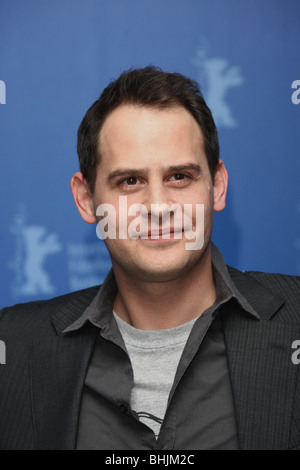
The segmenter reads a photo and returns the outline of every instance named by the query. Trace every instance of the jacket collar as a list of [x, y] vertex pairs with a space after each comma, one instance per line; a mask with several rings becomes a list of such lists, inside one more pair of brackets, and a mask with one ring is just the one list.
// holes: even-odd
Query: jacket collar
[[52, 300], [52, 307], [53, 313], [51, 317], [51, 322], [57, 334], [61, 335], [64, 330], [71, 324], [77, 320], [89, 306], [99, 291], [99, 286], [95, 286], [90, 288], [75, 292]]
[[227, 268], [233, 283], [240, 294], [257, 314], [261, 320], [270, 320], [277, 311], [281, 308], [284, 303], [283, 299], [272, 292], [264, 285], [256, 280], [250, 272], [242, 272], [230, 267]]

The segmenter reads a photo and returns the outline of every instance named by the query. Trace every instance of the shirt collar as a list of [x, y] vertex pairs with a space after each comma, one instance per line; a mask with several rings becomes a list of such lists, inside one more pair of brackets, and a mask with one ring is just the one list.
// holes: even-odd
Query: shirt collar
[[84, 324], [88, 321], [99, 328], [105, 329], [111, 324], [113, 305], [114, 299], [117, 293], [117, 285], [112, 268], [108, 274], [96, 295], [88, 307], [84, 311], [82, 315], [74, 322], [62, 331], [63, 334], [80, 329]]
[[231, 278], [227, 268], [227, 266], [221, 253], [214, 243], [211, 243], [212, 261], [214, 278], [215, 280], [217, 296], [217, 300], [216, 301], [218, 304], [227, 302], [232, 298], [236, 299], [236, 300], [244, 310], [258, 319], [260, 319], [260, 317], [256, 310], [255, 310], [241, 292], [240, 292]]
[[[117, 293], [117, 285], [112, 268], [95, 297], [79, 318], [62, 331], [63, 334], [78, 330], [88, 321], [97, 327], [101, 329], [102, 333], [106, 333], [107, 338], [116, 338], [118, 335], [118, 329], [112, 313], [114, 299]], [[217, 298], [214, 305], [214, 309], [234, 298], [246, 312], [259, 319], [260, 317], [244, 296], [239, 291], [232, 280], [227, 269], [225, 262], [221, 253], [215, 245], [211, 242], [213, 272], [216, 285]]]

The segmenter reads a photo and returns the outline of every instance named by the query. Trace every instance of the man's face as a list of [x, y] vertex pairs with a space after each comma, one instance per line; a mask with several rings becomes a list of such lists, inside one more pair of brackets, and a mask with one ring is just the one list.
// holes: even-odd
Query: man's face
[[[175, 238], [172, 232], [168, 240], [162, 237], [165, 222], [162, 216], [157, 216], [154, 231], [159, 236], [154, 239], [150, 237], [118, 239], [105, 239], [111, 257], [114, 269], [146, 281], [159, 282], [176, 279], [182, 276], [200, 261], [209, 243], [212, 229], [214, 198], [213, 185], [204, 149], [204, 139], [197, 123], [189, 112], [180, 106], [163, 109], [122, 105], [112, 112], [105, 121], [99, 136], [100, 160], [97, 170], [96, 185], [92, 200], [95, 213], [100, 204], [112, 204], [115, 208], [118, 234], [119, 206], [120, 196], [127, 196], [127, 208], [134, 204], [143, 204], [147, 209], [149, 223], [152, 204], [179, 204], [184, 214], [184, 204], [192, 204], [194, 209], [198, 203], [204, 205], [204, 245], [199, 250], [186, 250], [187, 240], [183, 231], [181, 239]], [[177, 223], [171, 213], [170, 221], [171, 233]], [[195, 209], [192, 214], [195, 228]], [[129, 225], [133, 217], [127, 219]]]

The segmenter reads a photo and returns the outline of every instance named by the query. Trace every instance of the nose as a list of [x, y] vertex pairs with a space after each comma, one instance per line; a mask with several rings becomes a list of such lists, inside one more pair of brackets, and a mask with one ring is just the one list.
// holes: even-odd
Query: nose
[[144, 205], [147, 207], [149, 222], [151, 217], [153, 223], [163, 225], [165, 217], [170, 215], [169, 208], [173, 203], [171, 199], [168, 190], [165, 186], [163, 181], [159, 179], [154, 179], [149, 182], [144, 195]]
[[152, 204], [169, 204], [167, 189], [164, 185], [164, 182], [159, 180], [160, 179], [154, 179], [148, 183], [145, 193], [145, 201], [144, 203], [148, 209], [149, 210], [150, 210]]

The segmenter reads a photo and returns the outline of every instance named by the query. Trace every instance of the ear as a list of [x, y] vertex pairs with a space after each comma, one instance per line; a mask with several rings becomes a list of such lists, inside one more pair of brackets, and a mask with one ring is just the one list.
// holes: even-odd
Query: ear
[[87, 182], [84, 178], [81, 172], [76, 172], [72, 178], [70, 184], [74, 200], [78, 210], [80, 214], [84, 221], [91, 224], [96, 222], [96, 218], [94, 213], [93, 204], [93, 198], [91, 193]]
[[214, 205], [214, 211], [218, 212], [224, 210], [226, 203], [226, 198], [228, 183], [228, 174], [224, 164], [222, 160], [220, 160], [217, 168], [215, 174], [213, 183]]

